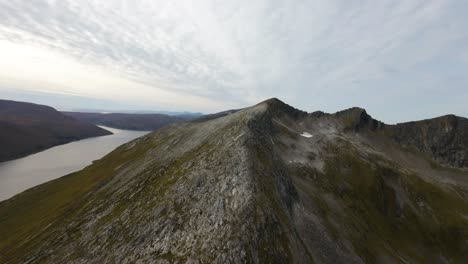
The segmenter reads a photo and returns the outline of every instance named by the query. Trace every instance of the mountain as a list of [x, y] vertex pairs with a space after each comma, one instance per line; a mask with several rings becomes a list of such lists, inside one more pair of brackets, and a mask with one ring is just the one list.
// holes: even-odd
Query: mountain
[[448, 115], [430, 119], [397, 124], [395, 125], [388, 125], [374, 119], [366, 113], [365, 109], [359, 108], [352, 108], [335, 114], [338, 116], [348, 115], [343, 119], [351, 119], [346, 121], [352, 123], [344, 129], [356, 131], [366, 128], [378, 133], [382, 133], [408, 151], [412, 150], [417, 151], [436, 162], [446, 166], [459, 167], [468, 167], [468, 119], [452, 115]]
[[406, 123], [398, 124], [394, 126], [389, 126], [387, 130], [392, 138], [403, 146], [412, 147], [420, 151], [425, 153], [435, 160], [443, 164], [458, 167], [468, 167], [468, 119], [459, 117], [452, 115], [448, 115], [432, 119]]
[[137, 114], [115, 113], [110, 113], [106, 114], [102, 113], [94, 113], [72, 112], [63, 112], [63, 114], [73, 117], [79, 120], [120, 129], [136, 130], [149, 131], [153, 131], [172, 123], [179, 123], [194, 118], [191, 116], [172, 116], [161, 114]]
[[[173, 124], [121, 146], [111, 153], [83, 170], [33, 188], [0, 203], [0, 262], [7, 263], [466, 263], [468, 256], [468, 171], [464, 163], [448, 158], [450, 145], [467, 150], [458, 140], [467, 132], [459, 122], [453, 136], [446, 140], [442, 132], [452, 133], [450, 129], [435, 130], [424, 122], [390, 126], [371, 118], [364, 109], [354, 108], [331, 114], [321, 112], [305, 113], [274, 98], [254, 106], [202, 121]], [[437, 127], [446, 125], [437, 119], [432, 121]], [[463, 124], [465, 119], [457, 118]]]
[[4, 100], [0, 100], [0, 162], [25, 156], [58, 145], [81, 139], [112, 134], [113, 133], [86, 122], [82, 122], [62, 114], [51, 107], [29, 103]]
[[204, 114], [200, 112], [196, 112], [180, 111], [181, 112], [173, 111], [169, 111], [147, 110], [140, 110], [116, 109], [113, 110], [107, 109], [85, 108], [76, 108], [78, 109], [73, 109], [68, 112], [72, 112], [91, 113], [116, 113], [137, 114], [160, 114], [172, 116], [187, 117], [194, 118], [199, 117], [204, 115]]

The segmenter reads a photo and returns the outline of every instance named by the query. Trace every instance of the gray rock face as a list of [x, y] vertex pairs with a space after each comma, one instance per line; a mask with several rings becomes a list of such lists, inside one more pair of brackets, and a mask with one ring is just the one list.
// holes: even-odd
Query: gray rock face
[[399, 143], [406, 146], [412, 146], [427, 154], [432, 158], [441, 163], [457, 167], [468, 167], [468, 119], [450, 115], [433, 119], [399, 124], [389, 127], [392, 137]]
[[368, 130], [385, 134], [403, 147], [417, 150], [425, 154], [430, 158], [441, 164], [461, 168], [468, 167], [468, 119], [451, 115], [430, 119], [393, 125], [387, 125], [369, 116], [364, 109], [358, 108], [351, 108], [346, 110], [338, 112], [333, 115], [342, 123], [343, 129], [356, 132], [362, 132]]
[[[0, 251], [6, 263], [359, 263], [430, 262], [436, 258], [458, 263], [468, 256], [467, 248], [468, 222], [467, 183], [458, 179], [468, 176], [466, 171], [450, 171], [444, 180], [435, 177], [444, 169], [431, 167], [423, 157], [411, 156], [420, 166], [410, 166], [392, 157], [410, 155], [391, 139], [387, 145], [373, 143], [387, 137], [378, 131], [381, 126], [365, 116], [360, 109], [333, 115], [321, 113], [308, 114], [287, 105], [276, 99], [209, 120], [169, 126], [120, 147], [106, 157], [80, 172], [37, 187], [0, 204]], [[38, 221], [33, 223], [18, 220], [23, 214]]]

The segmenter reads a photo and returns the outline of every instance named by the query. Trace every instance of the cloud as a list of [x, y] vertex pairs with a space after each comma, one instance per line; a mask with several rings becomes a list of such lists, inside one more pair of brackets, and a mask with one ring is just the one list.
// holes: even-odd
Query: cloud
[[[409, 111], [414, 106], [404, 100], [398, 100], [398, 96], [408, 96], [415, 102], [419, 91], [450, 91], [453, 95], [466, 88], [468, 81], [460, 71], [467, 68], [466, 56], [468, 48], [468, 35], [466, 31], [468, 4], [456, 0], [438, 1], [409, 0], [405, 1], [276, 1], [258, 0], [218, 1], [213, 0], [183, 1], [126, 0], [118, 1], [84, 1], [70, 0], [52, 1], [0, 0], [0, 40], [16, 46], [18, 51], [26, 46], [32, 47], [41, 54], [41, 59], [61, 57], [61, 67], [47, 64], [51, 72], [47, 78], [37, 73], [34, 82], [47, 86], [50, 92], [63, 92], [109, 99], [121, 93], [119, 100], [140, 100], [190, 109], [202, 107], [204, 111], [216, 111], [224, 108], [244, 106], [272, 96], [280, 97], [293, 104], [308, 110], [322, 109], [328, 111], [335, 111], [354, 104], [366, 107], [389, 120], [401, 118], [388, 110], [393, 104]], [[29, 67], [31, 56], [23, 56], [17, 64], [34, 73], [39, 65]], [[0, 81], [2, 85], [16, 74], [5, 65]], [[38, 89], [17, 76], [15, 85]], [[450, 96], [440, 107], [450, 111]], [[418, 117], [419, 113], [413, 110], [412, 117]]]

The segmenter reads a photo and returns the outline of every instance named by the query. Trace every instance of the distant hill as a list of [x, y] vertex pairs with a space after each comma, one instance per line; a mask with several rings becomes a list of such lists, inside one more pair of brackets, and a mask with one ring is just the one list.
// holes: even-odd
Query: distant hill
[[149, 131], [153, 131], [172, 123], [179, 123], [193, 118], [190, 116], [172, 116], [161, 114], [139, 114], [117, 113], [96, 113], [74, 112], [61, 112], [64, 114], [75, 118], [79, 120], [120, 129], [136, 130]]
[[187, 117], [194, 118], [203, 116], [205, 114], [198, 112], [191, 112], [183, 111], [179, 112], [173, 111], [168, 111], [146, 110], [137, 110], [119, 109], [115, 109], [111, 111], [108, 109], [95, 109], [85, 108], [79, 109], [81, 108], [77, 109], [71, 109], [66, 112], [70, 112], [89, 113], [114, 113], [135, 114], [161, 114], [165, 115], [183, 117]]
[[18, 158], [47, 149], [54, 146], [67, 143], [73, 141], [91, 137], [108, 135], [113, 133], [86, 122], [79, 121], [69, 116], [64, 115], [49, 106], [5, 100], [0, 100], [0, 162]]

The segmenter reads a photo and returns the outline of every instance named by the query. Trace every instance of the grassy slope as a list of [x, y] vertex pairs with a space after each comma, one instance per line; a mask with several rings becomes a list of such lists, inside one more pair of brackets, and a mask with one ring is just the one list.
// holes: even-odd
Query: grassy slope
[[27, 242], [30, 241], [37, 242], [37, 239], [31, 239], [34, 234], [39, 234], [40, 231], [64, 220], [85, 204], [86, 197], [86, 193], [91, 193], [109, 180], [114, 176], [116, 169], [123, 165], [131, 165], [137, 159], [142, 157], [142, 154], [153, 146], [150, 144], [143, 145], [126, 151], [126, 145], [121, 146], [107, 156], [84, 169], [80, 171], [43, 184], [30, 189], [10, 199], [0, 203], [0, 250], [0, 254], [9, 258], [14, 256], [22, 251], [26, 251], [28, 247], [34, 247]]
[[[383, 254], [397, 261], [410, 261], [420, 263], [429, 263], [441, 255], [446, 256], [454, 263], [462, 263], [468, 256], [466, 237], [468, 237], [468, 204], [461, 190], [449, 190], [423, 180], [413, 173], [401, 169], [377, 156], [373, 156], [363, 159], [354, 148], [331, 148], [333, 155], [326, 160], [325, 172], [321, 173], [308, 167], [292, 168], [292, 173], [297, 187], [310, 196], [310, 201], [316, 204], [330, 232], [336, 237], [340, 236], [349, 240], [361, 258], [370, 263], [378, 261]], [[400, 205], [397, 199], [397, 188], [401, 190], [408, 199]], [[340, 204], [339, 209], [324, 198], [329, 195]]]

